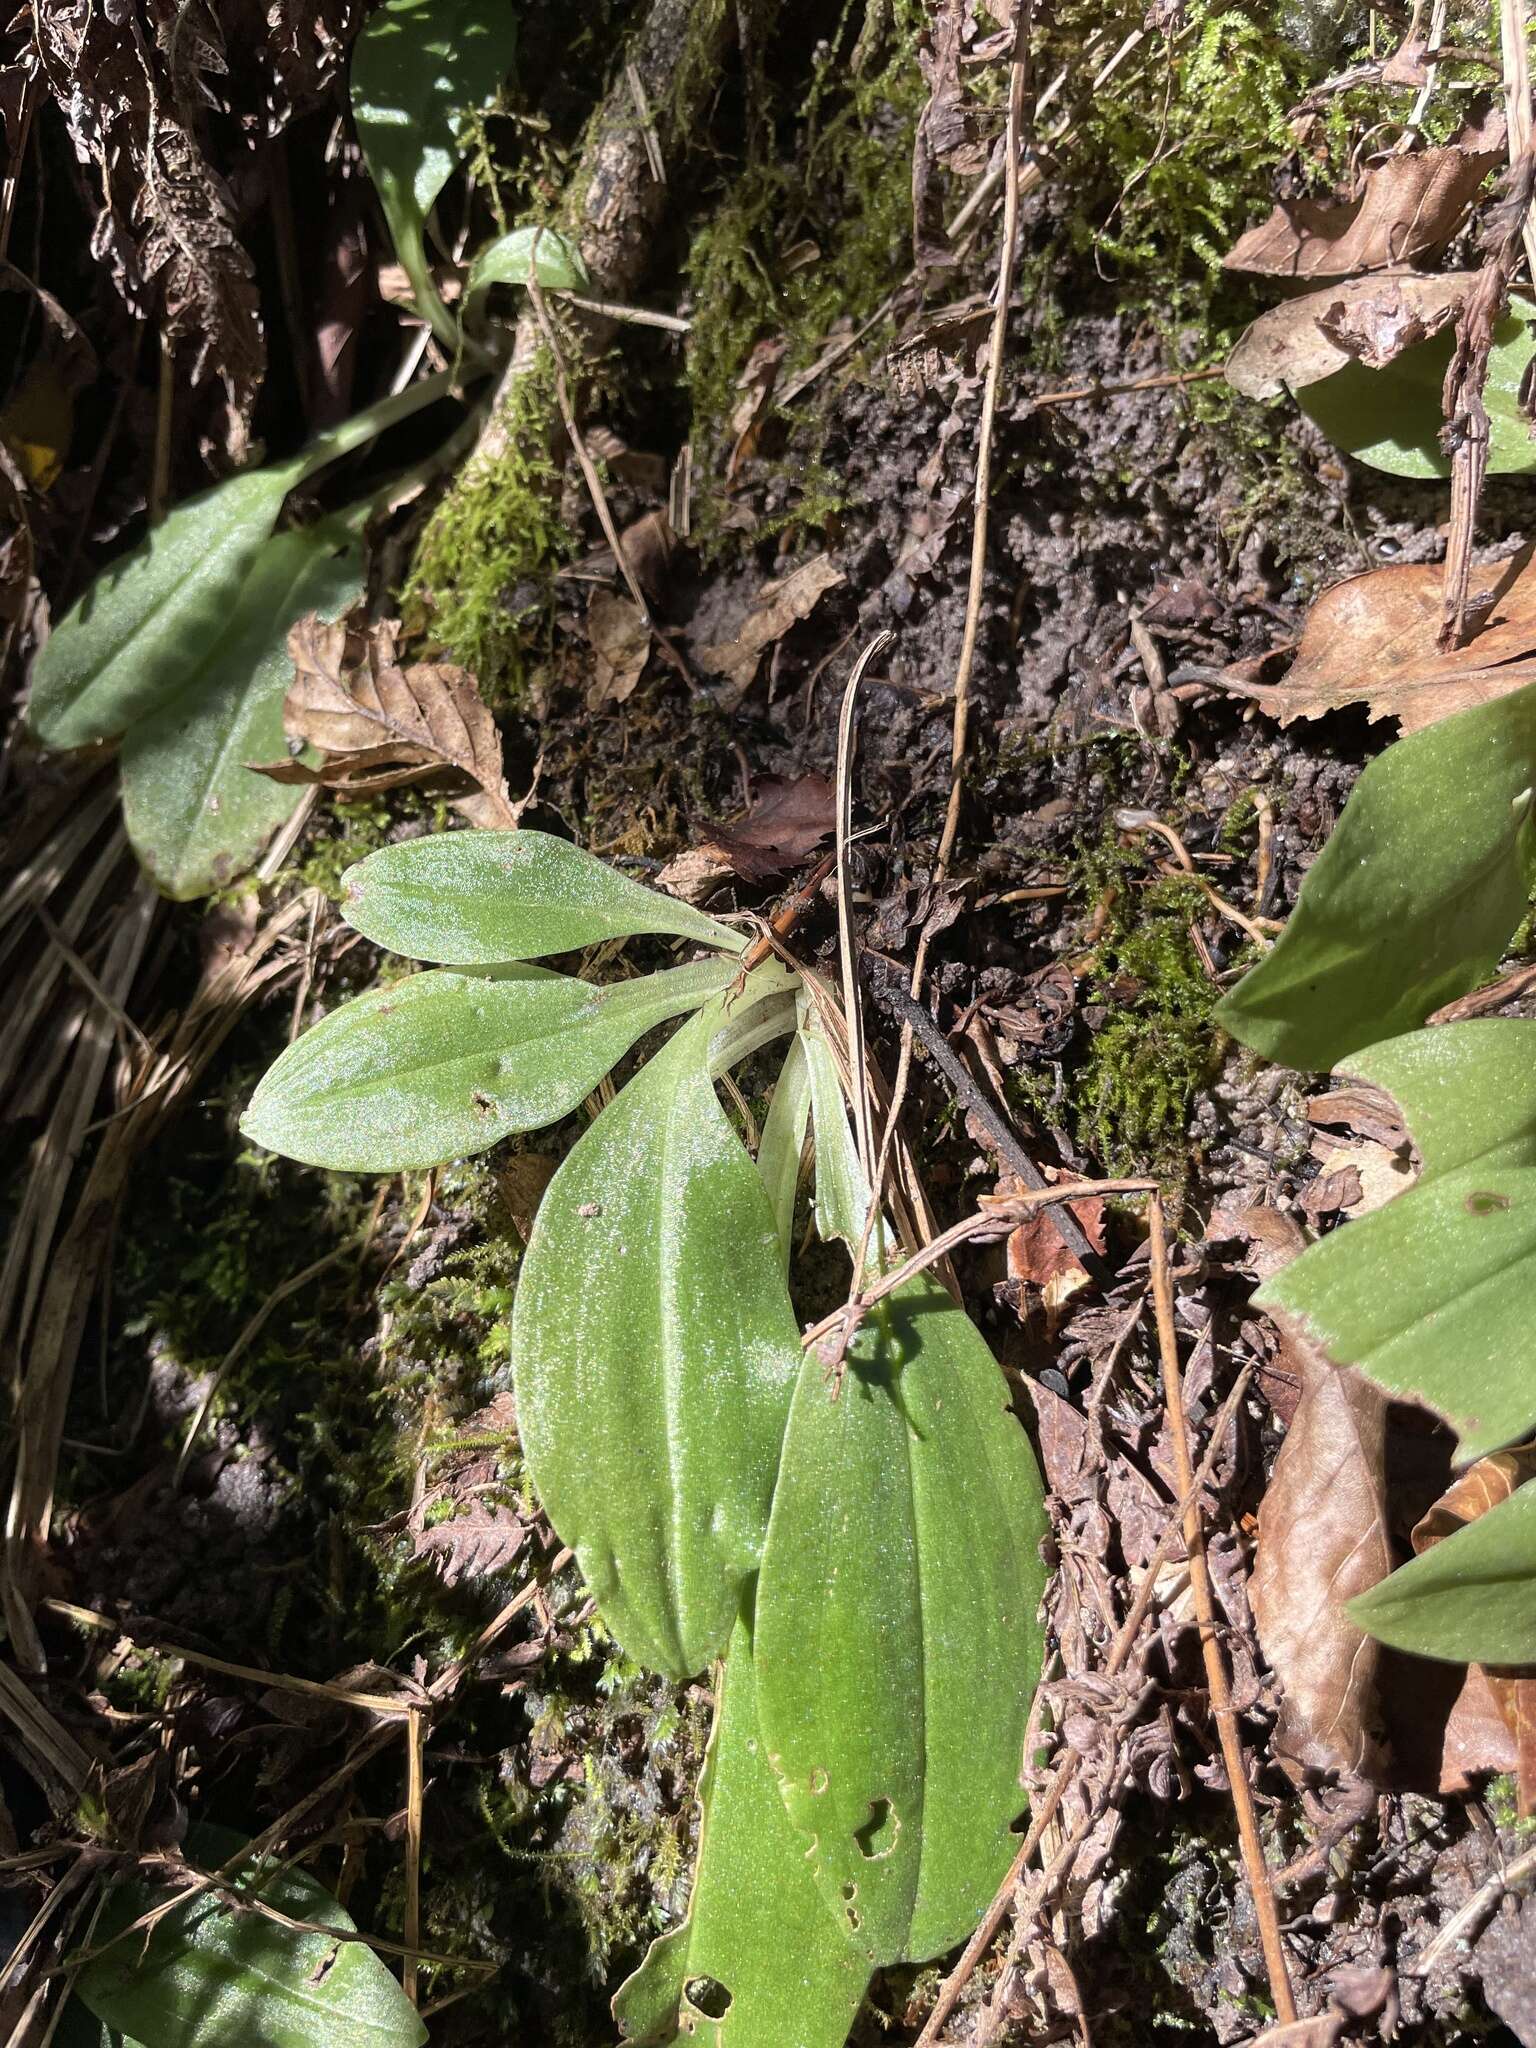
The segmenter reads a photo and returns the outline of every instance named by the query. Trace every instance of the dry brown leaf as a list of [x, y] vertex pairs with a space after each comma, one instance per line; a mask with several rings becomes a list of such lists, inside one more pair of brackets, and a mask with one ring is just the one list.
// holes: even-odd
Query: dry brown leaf
[[[1008, 1279], [1019, 1285], [1027, 1283], [1040, 1291], [1048, 1320], [1055, 1320], [1071, 1298], [1089, 1284], [1090, 1275], [1056, 1229], [1049, 1208], [1036, 1208], [1009, 1236], [1006, 1247]], [[1067, 1204], [1094, 1250], [1102, 1254], [1105, 1243], [1103, 1225], [1104, 1204], [1101, 1198], [1090, 1197]], [[998, 1195], [1024, 1193], [1023, 1183], [1006, 1174], [998, 1182]]]
[[1237, 664], [1222, 673], [1228, 687], [1251, 698], [1283, 725], [1363, 702], [1373, 719], [1396, 718], [1403, 733], [1420, 730], [1471, 706], [1486, 703], [1536, 681], [1536, 570], [1530, 546], [1504, 561], [1474, 573], [1477, 605], [1485, 621], [1468, 645], [1443, 652], [1438, 645], [1445, 569], [1440, 565], [1393, 565], [1352, 577], [1323, 593], [1308, 616], [1294, 662], [1281, 682], [1257, 681]]
[[[1391, 1149], [1377, 1141], [1365, 1139], [1343, 1146], [1329, 1147], [1320, 1161], [1318, 1175], [1301, 1204], [1305, 1214], [1337, 1213], [1352, 1219], [1374, 1212], [1409, 1187], [1415, 1174], [1404, 1150]], [[1321, 1190], [1330, 1182], [1334, 1183], [1324, 1200]]]
[[[1504, 1745], [1491, 1740], [1481, 1752], [1462, 1733], [1453, 1762], [1458, 1779], [1475, 1772], [1513, 1768], [1516, 1772], [1520, 1815], [1527, 1818], [1536, 1808], [1536, 1672], [1474, 1665], [1469, 1670], [1469, 1686], [1479, 1676], [1484, 1679], [1509, 1741]], [[1482, 1458], [1462, 1473], [1412, 1530], [1414, 1553], [1421, 1554], [1509, 1498], [1516, 1488], [1536, 1476], [1536, 1444], [1526, 1444]]]
[[1283, 302], [1258, 318], [1241, 335], [1224, 366], [1227, 379], [1242, 394], [1259, 400], [1278, 396], [1286, 389], [1303, 389], [1357, 360], [1369, 368], [1382, 368], [1408, 347], [1435, 334], [1455, 320], [1473, 285], [1475, 273], [1454, 272], [1437, 275], [1372, 276], [1357, 278]]
[[799, 621], [809, 616], [826, 592], [844, 583], [843, 574], [826, 554], [817, 554], [798, 564], [784, 576], [764, 585], [735, 640], [699, 648], [698, 661], [705, 670], [724, 679], [726, 687], [720, 694], [726, 708], [735, 708], [752, 684], [761, 655]]
[[594, 654], [594, 677], [586, 695], [588, 708], [595, 711], [608, 703], [624, 703], [632, 694], [644, 670], [651, 646], [651, 634], [643, 614], [631, 599], [609, 591], [596, 590], [589, 600], [586, 623], [587, 635]]
[[516, 1428], [515, 1406], [511, 1394], [503, 1391], [459, 1426], [458, 1439], [436, 1484], [410, 1512], [413, 1554], [431, 1561], [447, 1586], [503, 1569], [516, 1557], [527, 1538], [527, 1524], [514, 1508], [498, 1497], [504, 1488], [499, 1455]]
[[1335, 1366], [1315, 1347], [1282, 1328], [1286, 1358], [1301, 1380], [1301, 1395], [1259, 1510], [1257, 1551], [1249, 1593], [1261, 1646], [1284, 1691], [1273, 1747], [1283, 1764], [1299, 1773], [1337, 1769], [1357, 1776], [1380, 1777], [1384, 1764], [1376, 1686], [1378, 1647], [1345, 1613], [1345, 1601], [1375, 1585], [1393, 1569], [1384, 1480], [1387, 1401], [1385, 1393], [1353, 1368]]
[[1451, 241], [1482, 181], [1504, 156], [1503, 136], [1495, 147], [1486, 127], [1464, 147], [1456, 143], [1408, 155], [1394, 155], [1369, 168], [1357, 198], [1343, 204], [1302, 199], [1278, 204], [1266, 221], [1244, 234], [1222, 263], [1225, 269], [1283, 277], [1343, 277], [1431, 260]]
[[368, 625], [357, 612], [333, 624], [309, 613], [291, 629], [288, 645], [296, 670], [284, 706], [285, 730], [326, 757], [317, 769], [299, 760], [262, 764], [256, 770], [280, 782], [319, 784], [360, 794], [446, 775], [471, 786], [468, 794], [455, 798], [455, 806], [475, 826], [517, 827], [519, 817], [504, 780], [500, 735], [469, 671], [449, 664], [420, 663], [401, 669], [396, 658], [398, 626], [389, 621]]
[[700, 838], [699, 849], [746, 882], [761, 882], [800, 863], [834, 832], [835, 824], [835, 791], [826, 777], [813, 773], [789, 779], [771, 777], [760, 780], [752, 808], [736, 823], [707, 830]]

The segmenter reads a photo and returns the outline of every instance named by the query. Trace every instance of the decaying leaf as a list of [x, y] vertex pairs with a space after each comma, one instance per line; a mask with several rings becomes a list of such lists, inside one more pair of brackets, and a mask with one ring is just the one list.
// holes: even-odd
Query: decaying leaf
[[280, 782], [314, 783], [359, 795], [449, 774], [471, 788], [454, 803], [473, 826], [514, 828], [519, 820], [503, 777], [500, 735], [470, 673], [454, 665], [422, 662], [403, 669], [397, 661], [398, 624], [392, 620], [369, 624], [355, 611], [332, 625], [311, 613], [294, 625], [288, 640], [296, 671], [284, 707], [284, 725], [290, 737], [317, 748], [325, 758], [317, 768], [299, 760], [261, 764], [258, 771]]
[[645, 618], [633, 600], [613, 592], [598, 589], [590, 596], [585, 627], [594, 654], [594, 673], [587, 695], [588, 708], [595, 711], [608, 703], [623, 703], [631, 696], [642, 675], [650, 650], [651, 636]]
[[[1055, 1226], [1050, 1208], [1035, 1208], [1007, 1239], [1006, 1252], [1008, 1274], [1015, 1287], [1032, 1286], [1040, 1291], [1048, 1319], [1056, 1318], [1069, 1300], [1089, 1283], [1090, 1276]], [[1096, 1252], [1104, 1251], [1103, 1199], [1087, 1197], [1067, 1205]], [[1016, 1195], [1024, 1192], [1024, 1184], [1009, 1174], [999, 1178], [998, 1196]]]
[[1258, 1518], [1258, 1545], [1249, 1593], [1261, 1645], [1284, 1691], [1274, 1742], [1276, 1754], [1299, 1772], [1338, 1770], [1357, 1776], [1378, 1777], [1384, 1761], [1375, 1681], [1379, 1646], [1345, 1614], [1344, 1601], [1385, 1577], [1394, 1564], [1387, 1523], [1385, 1484], [1386, 1393], [1352, 1368], [1337, 1366], [1290, 1329], [1281, 1330], [1286, 1361], [1301, 1379], [1301, 1398], [1277, 1458]]
[[[1415, 1553], [1421, 1555], [1509, 1498], [1516, 1488], [1536, 1477], [1536, 1445], [1526, 1445], [1485, 1457], [1463, 1472], [1415, 1527], [1411, 1535]], [[1470, 1670], [1486, 1684], [1513, 1745], [1520, 1816], [1524, 1818], [1536, 1811], [1536, 1673], [1475, 1665]], [[1505, 1756], [1497, 1752], [1480, 1760], [1483, 1770], [1508, 1768]], [[1479, 1769], [1479, 1760], [1459, 1759], [1462, 1771]]]
[[497, 1454], [516, 1431], [516, 1410], [511, 1395], [504, 1391], [459, 1426], [454, 1447], [431, 1490], [413, 1507], [410, 1519], [413, 1553], [432, 1562], [447, 1587], [501, 1570], [512, 1562], [528, 1537], [526, 1521], [501, 1495], [506, 1489]]
[[797, 622], [809, 616], [825, 593], [846, 580], [827, 554], [814, 555], [762, 588], [736, 639], [698, 649], [699, 664], [710, 673], [722, 677], [727, 685], [720, 694], [727, 708], [734, 708], [752, 684], [761, 655]]
[[660, 885], [689, 903], [703, 904], [733, 875], [750, 883], [761, 883], [802, 861], [834, 831], [834, 790], [824, 776], [812, 774], [792, 779], [769, 777], [759, 782], [753, 808], [733, 824], [706, 828], [696, 844], [669, 862], [656, 878]]
[[1227, 380], [1242, 394], [1259, 400], [1278, 396], [1286, 389], [1301, 390], [1356, 362], [1378, 370], [1415, 343], [1431, 337], [1454, 322], [1474, 281], [1474, 272], [1453, 272], [1430, 276], [1402, 275], [1357, 277], [1282, 303], [1259, 317], [1241, 334], [1224, 367]]
[[760, 781], [752, 808], [734, 824], [708, 829], [699, 841], [700, 849], [740, 879], [757, 884], [798, 864], [832, 834], [835, 824], [833, 785], [824, 777], [813, 773], [789, 779], [770, 777]]
[[1395, 564], [1345, 580], [1324, 593], [1308, 616], [1293, 664], [1279, 683], [1257, 681], [1236, 666], [1222, 675], [1227, 686], [1248, 696], [1283, 724], [1364, 702], [1373, 718], [1396, 718], [1403, 733], [1418, 731], [1458, 712], [1514, 692], [1536, 680], [1536, 550], [1528, 546], [1502, 562], [1474, 573], [1474, 592], [1483, 624], [1465, 647], [1443, 651], [1438, 646], [1444, 576], [1442, 565]]
[[1450, 243], [1483, 179], [1504, 158], [1505, 138], [1487, 123], [1464, 142], [1407, 155], [1393, 155], [1367, 170], [1360, 193], [1346, 204], [1298, 199], [1277, 205], [1267, 220], [1244, 234], [1222, 262], [1225, 269], [1282, 277], [1348, 276], [1432, 259]]
[[973, 369], [978, 351], [986, 339], [992, 322], [992, 310], [985, 296], [978, 294], [949, 306], [923, 313], [901, 332], [885, 359], [898, 396], [904, 399], [918, 398], [937, 382], [947, 365], [958, 362]]

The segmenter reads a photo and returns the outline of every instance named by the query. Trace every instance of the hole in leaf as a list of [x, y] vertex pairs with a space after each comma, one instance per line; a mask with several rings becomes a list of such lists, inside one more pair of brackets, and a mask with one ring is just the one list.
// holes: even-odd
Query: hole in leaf
[[854, 1901], [858, 1894], [858, 1885], [852, 1881], [846, 1881], [841, 1888], [841, 1897], [848, 1902]]
[[1511, 1205], [1510, 1196], [1495, 1191], [1479, 1190], [1468, 1194], [1465, 1201], [1466, 1210], [1476, 1217], [1508, 1210]]
[[824, 1768], [817, 1766], [811, 1770], [808, 1781], [808, 1788], [813, 1796], [819, 1796], [827, 1790], [830, 1782], [828, 1773]]
[[900, 1824], [889, 1799], [881, 1798], [872, 1802], [869, 1819], [854, 1832], [854, 1840], [864, 1858], [874, 1860], [888, 1856], [894, 1848]]
[[857, 1932], [861, 1926], [861, 1917], [856, 1910], [851, 1907], [847, 1909], [846, 1917], [851, 1930]]
[[728, 1988], [712, 1978], [702, 1976], [689, 1980], [685, 1985], [684, 1996], [693, 2007], [706, 2018], [717, 2020], [723, 2019], [729, 2011], [734, 1998]]

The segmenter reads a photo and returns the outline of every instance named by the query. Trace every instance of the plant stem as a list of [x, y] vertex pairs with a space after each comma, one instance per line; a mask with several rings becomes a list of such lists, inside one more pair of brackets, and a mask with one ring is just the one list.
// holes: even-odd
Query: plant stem
[[385, 397], [313, 440], [297, 458], [300, 482], [386, 431], [451, 392], [459, 381], [452, 370], [435, 373]]

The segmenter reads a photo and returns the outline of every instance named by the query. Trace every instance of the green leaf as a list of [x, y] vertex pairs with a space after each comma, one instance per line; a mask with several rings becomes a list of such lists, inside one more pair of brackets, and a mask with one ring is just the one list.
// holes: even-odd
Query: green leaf
[[1275, 947], [1215, 1009], [1219, 1026], [1267, 1057], [1299, 1069], [1329, 1068], [1359, 1048], [1419, 1025], [1430, 1012], [1490, 977], [1525, 912], [1536, 872], [1531, 793], [1536, 780], [1536, 691], [1535, 686], [1465, 711], [1392, 744], [1365, 769], [1336, 828], [1306, 877], [1298, 903]]
[[1330, 1233], [1259, 1290], [1256, 1303], [1302, 1325], [1336, 1363], [1356, 1365], [1393, 1394], [1421, 1402], [1448, 1420], [1460, 1438], [1458, 1459], [1470, 1460], [1522, 1439], [1536, 1427], [1536, 1353], [1526, 1288], [1536, 1283], [1536, 1022], [1498, 1019], [1472, 1021], [1398, 1038], [1348, 1060], [1348, 1071], [1382, 1087], [1398, 1102], [1424, 1163], [1416, 1184], [1382, 1208]]
[[[77, 1997], [102, 2024], [161, 2048], [316, 2048], [420, 2048], [428, 2033], [394, 1977], [366, 1944], [310, 1933], [295, 1933], [254, 1912], [239, 1913], [206, 1892], [169, 1916], [148, 1939], [136, 1932], [83, 1969], [77, 1981]], [[287, 1915], [351, 1933], [355, 1924], [326, 1890], [302, 1871], [289, 1869], [237, 1882]], [[98, 1946], [171, 1893], [133, 1879], [114, 1890], [96, 1926], [91, 1946]], [[218, 1828], [193, 1829], [189, 1851], [209, 1864], [222, 1864], [240, 1848], [240, 1839]]]
[[254, 565], [271, 532], [286, 496], [303, 475], [303, 463], [296, 461], [240, 473], [175, 507], [139, 546], [97, 579], [53, 631], [35, 665], [29, 713], [32, 729], [46, 746], [64, 750], [112, 738], [174, 701], [220, 642]]
[[776, 1223], [783, 1267], [787, 1274], [793, 1243], [793, 1224], [810, 1109], [810, 1077], [801, 1040], [797, 1034], [788, 1048], [763, 1126], [758, 1153], [758, 1166]]
[[845, 1382], [834, 1402], [815, 1353], [808, 1354], [796, 1386], [759, 1583], [755, 1664], [762, 1731], [790, 1819], [803, 1838], [820, 1891], [872, 1964], [930, 1958], [972, 1933], [1018, 1846], [1010, 1827], [1026, 1801], [1019, 1782], [1030, 1699], [1040, 1672], [1042, 1641], [1036, 1615], [1045, 1582], [1038, 1548], [1046, 1531], [1041, 1484], [1024, 1431], [1009, 1411], [1005, 1383], [979, 1331], [927, 1275], [912, 1279], [870, 1311], [849, 1349]]
[[462, 117], [481, 108], [493, 97], [513, 64], [518, 18], [510, 0], [387, 0], [371, 15], [355, 47], [351, 70], [351, 103], [357, 133], [400, 260], [410, 278], [422, 310], [451, 344], [455, 328], [432, 283], [425, 245], [425, 222], [460, 158]]
[[[1442, 388], [1454, 345], [1452, 328], [1410, 348], [1379, 370], [1355, 362], [1297, 392], [1298, 403], [1337, 447], [1378, 470], [1408, 478], [1432, 479], [1448, 477], [1451, 465], [1438, 439], [1443, 425]], [[1536, 303], [1515, 297], [1509, 313], [1497, 324], [1484, 396], [1489, 419], [1489, 471], [1493, 475], [1536, 471], [1536, 443], [1520, 394], [1536, 350]]]
[[362, 593], [362, 561], [357, 535], [333, 521], [277, 535], [260, 548], [218, 639], [202, 643], [200, 661], [168, 704], [131, 724], [123, 740], [121, 767], [125, 824], [140, 862], [165, 895], [181, 902], [221, 887], [250, 866], [275, 830], [290, 816], [303, 791], [252, 773], [249, 764], [284, 755], [283, 703], [294, 670], [286, 648], [287, 630], [310, 610], [334, 619]]
[[780, 1800], [759, 1734], [750, 1628], [738, 1620], [724, 1670], [720, 1703], [699, 1792], [703, 1819], [696, 1874], [686, 1922], [654, 1943], [641, 1967], [620, 1987], [612, 2006], [625, 2040], [641, 2043], [671, 2042], [683, 2031], [703, 2048], [843, 2048], [868, 1986], [869, 1966], [826, 1910]]
[[468, 295], [473, 298], [494, 284], [526, 285], [531, 263], [535, 277], [543, 289], [589, 292], [592, 282], [578, 245], [556, 230], [525, 224], [498, 239], [476, 256], [468, 281]]
[[423, 379], [349, 419], [285, 463], [241, 472], [178, 505], [137, 547], [98, 577], [54, 629], [34, 667], [28, 717], [34, 733], [48, 748], [69, 749], [113, 738], [167, 706], [202, 672], [228, 631], [248, 579], [292, 488], [320, 469], [445, 395], [453, 379], [448, 373]]
[[381, 849], [347, 871], [343, 878], [346, 920], [373, 942], [402, 955], [451, 966], [472, 967], [570, 952], [607, 939], [645, 933], [674, 934], [734, 955], [745, 948], [744, 938], [686, 904], [639, 885], [570, 843], [533, 831], [476, 830], [436, 835]]
[[512, 968], [493, 978], [440, 970], [424, 972], [358, 997], [324, 1018], [283, 1053], [261, 1081], [242, 1120], [241, 1131], [258, 1144], [313, 1165], [355, 1172], [386, 1172], [436, 1165], [485, 1150], [509, 1134], [554, 1122], [575, 1107], [645, 1032], [717, 995], [734, 977], [733, 963], [716, 959], [604, 986], [531, 968]]
[[520, 1275], [511, 1330], [519, 1423], [533, 1481], [554, 1526], [574, 1550], [609, 1627], [634, 1660], [683, 1679], [721, 1652], [762, 1549], [784, 1421], [801, 1351], [761, 1177], [717, 1103], [708, 1060], [726, 997], [683, 1026], [582, 1136], [550, 1183]]
[[1497, 1666], [1536, 1665], [1536, 1484], [1528, 1483], [1505, 1500], [1432, 1547], [1347, 1605], [1350, 1615], [1364, 1630], [1394, 1648], [1433, 1658]]

